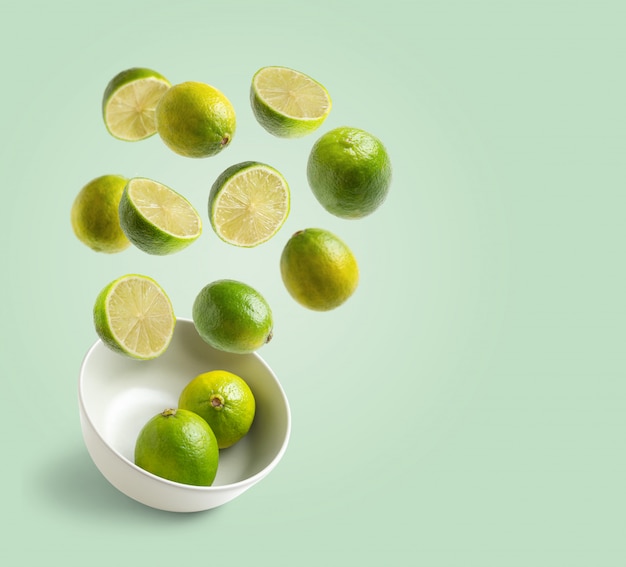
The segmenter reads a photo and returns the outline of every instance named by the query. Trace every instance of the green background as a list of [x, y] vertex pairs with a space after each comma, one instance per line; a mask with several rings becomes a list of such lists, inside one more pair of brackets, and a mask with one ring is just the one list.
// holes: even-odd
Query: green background
[[[171, 561], [187, 565], [418, 565], [428, 567], [622, 567], [626, 561], [626, 371], [625, 228], [626, 154], [625, 3], [599, 0], [386, 2], [189, 1], [38, 2], [2, 3], [2, 170], [3, 176], [2, 371], [5, 411], [3, 431], [4, 555], [20, 565], [153, 565]], [[143, 507], [112, 488], [91, 462], [83, 444], [78, 416], [77, 381], [82, 358], [96, 338], [90, 315], [95, 295], [112, 279], [132, 271], [154, 276], [167, 290], [179, 316], [190, 317], [193, 297], [206, 282], [222, 277], [241, 279], [260, 289], [275, 309], [275, 339], [260, 352], [280, 378], [291, 404], [294, 431], [285, 458], [268, 478], [230, 504], [206, 513], [178, 515]], [[247, 158], [268, 162], [283, 172], [292, 186], [292, 214], [275, 239], [254, 250], [239, 250], [220, 242], [208, 226], [195, 245], [172, 257], [151, 257], [133, 248], [113, 257], [96, 254], [75, 240], [68, 216], [76, 192], [91, 179], [105, 173], [152, 177], [182, 192], [204, 214], [211, 181], [227, 166]], [[239, 115], [234, 144], [215, 158], [194, 161], [174, 155], [157, 137], [132, 145], [111, 138], [101, 122], [100, 99], [110, 77], [130, 66], [154, 67], [175, 83], [193, 79], [216, 85], [231, 99]], [[367, 129], [385, 142], [395, 169], [389, 200], [374, 215], [355, 222], [332, 217], [315, 202], [304, 175], [309, 149], [319, 134], [341, 124]], [[277, 262], [288, 235], [309, 225], [331, 229], [349, 243], [361, 263], [361, 285], [351, 300], [335, 312], [313, 314], [296, 305], [283, 288]], [[248, 101], [249, 80], [258, 68], [271, 63], [295, 67], [323, 82], [333, 96], [333, 112], [317, 134], [292, 141], [272, 138], [255, 123]]]

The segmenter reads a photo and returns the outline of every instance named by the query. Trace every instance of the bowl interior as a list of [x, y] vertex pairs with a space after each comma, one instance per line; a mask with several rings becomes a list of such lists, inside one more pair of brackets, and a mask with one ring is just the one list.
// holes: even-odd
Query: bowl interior
[[150, 418], [167, 408], [176, 408], [180, 393], [187, 383], [200, 373], [218, 369], [227, 370], [240, 376], [248, 383], [256, 399], [256, 412], [253, 424], [248, 434], [234, 446], [220, 451], [220, 462], [213, 486], [223, 486], [243, 481], [260, 473], [275, 461], [285, 451], [290, 429], [290, 413], [287, 399], [278, 380], [266, 363], [256, 354], [236, 355], [215, 350], [200, 338], [190, 320], [178, 319], [174, 336], [167, 351], [157, 359], [146, 361], [136, 361], [111, 351], [99, 340], [85, 357], [81, 371], [79, 393], [85, 414], [104, 441], [122, 458], [126, 460], [134, 467], [134, 448], [136, 439], [141, 429]]

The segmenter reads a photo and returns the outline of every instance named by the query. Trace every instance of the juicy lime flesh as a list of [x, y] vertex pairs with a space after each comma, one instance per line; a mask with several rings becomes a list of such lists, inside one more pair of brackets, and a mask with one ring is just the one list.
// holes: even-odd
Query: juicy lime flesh
[[218, 280], [205, 286], [198, 294], [193, 304], [192, 315], [195, 326], [202, 339], [216, 349], [236, 353], [248, 353], [253, 352], [271, 340], [273, 329], [273, 316], [269, 305], [263, 296], [253, 288], [245, 283], [233, 280]]
[[281, 275], [286, 288], [292, 297], [303, 306], [316, 311], [326, 311], [337, 308], [350, 298], [358, 287], [359, 273], [358, 264], [350, 248], [338, 237], [327, 230], [312, 228], [296, 232], [284, 247], [280, 262]]
[[372, 213], [381, 206], [387, 196], [391, 181], [391, 163], [385, 147], [376, 137], [362, 130], [348, 127], [341, 127], [327, 132], [312, 146], [307, 165], [307, 176], [309, 184], [316, 198], [328, 212], [342, 218], [361, 218]]
[[182, 409], [167, 409], [149, 420], [140, 431], [135, 444], [135, 464], [157, 476], [176, 482], [200, 486], [210, 486], [215, 478], [219, 462], [219, 449], [214, 433], [204, 419], [192, 412]]
[[189, 202], [180, 195], [162, 184], [146, 179], [133, 179], [128, 188], [129, 197], [135, 206], [148, 221], [163, 231], [181, 238], [195, 238], [201, 230], [201, 221], [195, 209], [190, 206]]
[[285, 116], [301, 119], [317, 119], [328, 114], [331, 104], [327, 91], [318, 83], [306, 75], [292, 69], [277, 67], [268, 67], [257, 73], [254, 79], [254, 88], [258, 96], [270, 107]]
[[104, 105], [104, 119], [108, 129], [113, 135], [119, 138], [131, 141], [140, 140], [152, 135], [156, 132], [155, 115], [155, 109], [162, 96], [169, 88], [169, 83], [162, 78], [144, 76], [123, 84], [109, 96]]
[[175, 321], [170, 301], [161, 288], [152, 279], [141, 276], [127, 276], [114, 283], [105, 295], [103, 308], [110, 336], [104, 336], [105, 342], [113, 341], [119, 350], [138, 358], [152, 358], [162, 353], [168, 345], [172, 337]]
[[196, 376], [181, 392], [178, 403], [179, 407], [193, 412], [205, 419], [215, 434], [220, 449], [232, 446], [244, 437], [248, 432], [254, 420], [256, 405], [254, 395], [246, 382], [239, 376], [225, 370], [214, 370]]
[[211, 206], [211, 222], [218, 235], [225, 241], [238, 246], [254, 246], [266, 241], [274, 235], [282, 225], [289, 211], [289, 189], [284, 178], [271, 168], [260, 165], [245, 169], [228, 180], [216, 193]]

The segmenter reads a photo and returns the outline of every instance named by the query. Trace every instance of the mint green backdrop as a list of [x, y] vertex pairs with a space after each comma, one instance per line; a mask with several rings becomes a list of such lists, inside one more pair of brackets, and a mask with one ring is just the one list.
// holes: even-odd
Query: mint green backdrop
[[[2, 129], [3, 219], [2, 328], [4, 537], [0, 555], [19, 565], [223, 565], [329, 566], [416, 565], [427, 567], [614, 567], [626, 565], [626, 369], [625, 354], [626, 80], [624, 71], [626, 4], [618, 1], [481, 1], [291, 2], [110, 1], [91, 6], [83, 1], [2, 3]], [[293, 434], [285, 459], [267, 479], [228, 505], [207, 513], [179, 515], [148, 509], [117, 492], [98, 472], [84, 448], [78, 419], [77, 382], [81, 359], [96, 338], [90, 315], [95, 296], [108, 281], [130, 271], [155, 276], [168, 291], [179, 316], [190, 317], [193, 297], [206, 282], [222, 277], [243, 279], [263, 292], [275, 310], [275, 339], [260, 352], [282, 381], [293, 411]], [[173, 257], [150, 257], [133, 248], [113, 257], [93, 253], [74, 238], [68, 218], [72, 200], [86, 181], [105, 173], [152, 177], [180, 191], [204, 214], [211, 181], [228, 165], [248, 158], [280, 168], [292, 185], [293, 210], [275, 239], [254, 250], [238, 250], [219, 241], [208, 226], [198, 243]], [[390, 152], [395, 174], [388, 201], [374, 215], [355, 222], [331, 217], [314, 200], [304, 175], [308, 153], [318, 134], [298, 140], [273, 139], [256, 124], [248, 103], [249, 80], [259, 67], [274, 63], [308, 72], [329, 88], [335, 107], [319, 134], [339, 125], [360, 126], [381, 138]], [[200, 80], [221, 88], [237, 108], [239, 124], [232, 146], [214, 158], [193, 161], [173, 154], [157, 137], [130, 145], [107, 134], [99, 114], [102, 91], [113, 74], [132, 65], [154, 67], [173, 81]], [[289, 298], [280, 279], [277, 260], [288, 235], [310, 225], [334, 231], [352, 245], [363, 275], [357, 294], [339, 310], [322, 314], [305, 311]]]

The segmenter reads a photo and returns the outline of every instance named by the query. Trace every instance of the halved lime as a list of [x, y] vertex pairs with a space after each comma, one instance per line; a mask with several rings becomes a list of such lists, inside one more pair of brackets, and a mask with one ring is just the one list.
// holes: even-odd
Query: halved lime
[[150, 69], [136, 67], [120, 72], [109, 82], [104, 92], [102, 106], [104, 122], [107, 129], [114, 137], [126, 141], [138, 141], [156, 134], [155, 109], [162, 96], [171, 86], [169, 81], [159, 73]]
[[262, 68], [256, 72], [252, 80], [250, 96], [252, 109], [258, 122], [269, 132], [277, 137], [293, 138], [307, 135], [319, 128], [331, 111], [332, 103], [330, 96], [325, 87], [304, 73], [286, 67], [276, 66], [270, 66]]
[[267, 241], [278, 232], [289, 214], [290, 206], [290, 190], [287, 182], [281, 173], [271, 166], [253, 161], [247, 161], [230, 166], [215, 181], [210, 192], [208, 210], [212, 226], [218, 236], [226, 242], [241, 247], [253, 247]]
[[187, 247], [200, 236], [202, 229], [201, 218], [191, 203], [176, 191], [154, 180], [139, 177], [129, 180], [122, 195], [119, 207], [120, 225], [129, 240], [136, 246], [147, 253], [155, 255], [164, 255], [177, 252]]
[[147, 276], [136, 274], [129, 274], [112, 281], [99, 294], [95, 302], [93, 312], [96, 331], [105, 345], [117, 352], [136, 359], [147, 360], [160, 356], [167, 348], [173, 335], [176, 320], [170, 300], [158, 283]]

